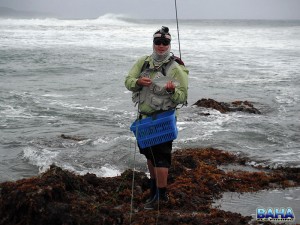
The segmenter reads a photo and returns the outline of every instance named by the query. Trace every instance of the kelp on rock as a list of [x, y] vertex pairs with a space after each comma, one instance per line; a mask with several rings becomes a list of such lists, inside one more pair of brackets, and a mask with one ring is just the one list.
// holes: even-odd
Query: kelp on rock
[[[170, 199], [168, 203], [160, 204], [158, 210], [144, 210], [143, 205], [148, 195], [148, 178], [144, 172], [135, 172], [135, 180], [132, 211], [131, 207], [132, 170], [127, 170], [119, 176], [103, 178], [92, 174], [80, 176], [52, 165], [49, 170], [39, 176], [14, 182], [5, 182], [0, 184], [0, 225], [26, 225], [30, 224], [41, 225], [77, 225], [82, 224], [86, 225], [123, 224], [200, 224], [204, 225], [213, 224], [223, 225], [248, 224], [259, 224], [249, 216], [245, 217], [237, 213], [223, 211], [212, 207], [213, 200], [220, 198], [225, 191], [240, 192], [253, 192], [264, 189], [293, 187], [300, 185], [300, 168], [287, 168], [271, 169], [259, 168], [255, 171], [239, 170], [222, 170], [220, 165], [237, 165], [244, 166], [248, 158], [239, 157], [235, 154], [211, 148], [202, 149], [186, 149], [174, 151], [170, 172], [168, 190]], [[271, 224], [269, 221], [263, 224]]]

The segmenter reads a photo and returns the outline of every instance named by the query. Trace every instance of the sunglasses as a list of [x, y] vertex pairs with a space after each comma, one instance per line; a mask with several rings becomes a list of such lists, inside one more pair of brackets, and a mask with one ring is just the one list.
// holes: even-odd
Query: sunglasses
[[159, 45], [163, 44], [164, 46], [168, 46], [170, 43], [170, 41], [166, 39], [158, 39], [153, 41], [155, 45]]

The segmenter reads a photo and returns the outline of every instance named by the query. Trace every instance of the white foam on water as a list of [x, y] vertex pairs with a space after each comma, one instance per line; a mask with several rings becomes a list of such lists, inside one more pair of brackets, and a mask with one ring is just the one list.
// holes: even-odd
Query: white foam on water
[[61, 94], [57, 94], [51, 93], [53, 94], [44, 94], [41, 96], [46, 97], [60, 98], [64, 97], [66, 96]]
[[100, 137], [91, 143], [95, 146], [99, 145], [103, 146], [104, 145], [117, 144], [123, 142], [127, 142], [129, 141], [131, 143], [135, 141], [136, 140], [133, 133], [132, 132], [132, 136], [125, 135], [114, 137], [104, 136]]
[[28, 119], [33, 117], [33, 115], [27, 112], [26, 113], [26, 108], [18, 106], [6, 105], [1, 105], [2, 110], [0, 111], [0, 115], [1, 113], [3, 117], [12, 118], [21, 118]]
[[80, 175], [84, 175], [88, 173], [93, 174], [94, 174], [98, 177], [112, 177], [119, 176], [121, 173], [121, 171], [114, 167], [108, 164], [106, 164], [103, 166], [99, 168], [89, 168], [81, 167], [80, 169], [76, 169], [71, 165], [70, 165], [65, 164], [61, 166], [62, 168]]
[[110, 14], [106, 14], [102, 16], [101, 16], [94, 20], [88, 20], [92, 23], [101, 24], [111, 25], [126, 26], [130, 24], [132, 26], [134, 26], [135, 25], [124, 20], [128, 19], [132, 19], [127, 15], [121, 14], [112, 14], [108, 13]]
[[127, 15], [121, 14], [106, 14], [94, 19], [84, 19], [80, 20], [64, 19], [51, 18], [39, 19], [0, 19], [0, 26], [9, 26], [10, 28], [16, 26], [21, 26], [30, 27], [34, 26], [51, 27], [60, 27], [81, 26], [102, 25], [111, 25], [118, 26], [131, 24], [129, 25], [135, 25], [132, 23], [130, 23], [124, 20], [132, 19]]
[[104, 137], [99, 137], [97, 140], [93, 141], [93, 145], [106, 144], [108, 144], [111, 140], [111, 138], [107, 136], [102, 136]]
[[[2, 39], [3, 46], [12, 46], [24, 49], [31, 49], [39, 46], [39, 48], [60, 47], [64, 48], [66, 46], [89, 47], [100, 47], [103, 49], [117, 49], [124, 48], [124, 46], [128, 45], [126, 36], [131, 35], [136, 37], [136, 33], [127, 31], [131, 29], [135, 30], [136, 24], [128, 22], [130, 18], [124, 15], [111, 14], [107, 14], [94, 19], [72, 20], [50, 18], [46, 19], [0, 19], [0, 29], [5, 30], [9, 33], [13, 32], [14, 38], [8, 39]], [[143, 40], [136, 45], [144, 45]], [[116, 41], [112, 42], [111, 40], [112, 36]], [[141, 35], [137, 35], [141, 38]], [[131, 41], [130, 44], [134, 44]]]
[[[88, 170], [89, 173], [93, 173], [95, 174], [99, 177], [112, 177], [119, 176], [121, 174], [120, 170], [119, 170], [112, 166], [108, 164], [107, 164], [103, 166], [99, 169], [92, 169]], [[84, 173], [87, 171], [83, 171]]]
[[39, 172], [42, 173], [49, 169], [52, 164], [54, 164], [62, 168], [76, 173], [80, 175], [84, 175], [88, 173], [91, 173], [96, 175], [99, 177], [112, 177], [120, 175], [121, 172], [115, 167], [111, 165], [107, 164], [99, 168], [86, 168], [85, 166], [81, 165], [76, 165], [76, 167], [67, 162], [63, 161], [60, 161], [58, 158], [59, 152], [57, 151], [52, 150], [44, 148], [45, 149], [39, 149], [31, 147], [26, 147], [23, 151], [23, 158], [28, 161], [31, 165], [37, 166], [39, 168]]
[[43, 172], [47, 170], [50, 166], [50, 165], [54, 163], [59, 153], [58, 151], [47, 149], [46, 148], [40, 149], [35, 148], [31, 147], [25, 147], [23, 151], [23, 157], [26, 161], [27, 159], [29, 163], [38, 167], [40, 172]]
[[94, 111], [93, 110], [103, 111], [107, 111], [109, 107], [105, 106], [99, 108], [99, 107], [86, 106], [79, 104], [70, 103], [62, 101], [61, 101], [54, 100], [50, 102], [50, 105], [62, 106], [62, 107], [70, 109], [88, 110]]

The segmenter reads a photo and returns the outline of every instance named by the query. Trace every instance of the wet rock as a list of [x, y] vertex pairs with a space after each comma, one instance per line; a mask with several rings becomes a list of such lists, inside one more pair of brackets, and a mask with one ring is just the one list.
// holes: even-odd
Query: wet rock
[[248, 101], [234, 101], [234, 103], [233, 101], [229, 107], [230, 111], [239, 111], [249, 113], [257, 114], [261, 114], [261, 112], [253, 106], [253, 104]]
[[[253, 104], [248, 101], [236, 101], [229, 103], [222, 102], [218, 102], [212, 99], [201, 99], [192, 105], [195, 105], [199, 107], [210, 108], [217, 110], [222, 113], [233, 112], [239, 111], [241, 112], [257, 114], [261, 114], [261, 112], [253, 106]], [[205, 114], [205, 116], [206, 116], [210, 114]]]
[[[170, 199], [168, 203], [160, 204], [160, 210], [144, 210], [143, 205], [149, 194], [148, 185], [148, 179], [145, 173], [135, 171], [135, 183], [132, 196], [132, 182], [133, 170], [125, 170], [120, 176], [103, 178], [92, 174], [80, 176], [52, 165], [49, 170], [39, 176], [14, 182], [5, 182], [0, 184], [0, 225], [25, 225], [29, 224], [42, 225], [72, 225], [82, 224], [89, 225], [122, 224], [200, 224], [204, 225], [213, 224], [223, 225], [242, 224], [251, 224], [251, 217], [246, 217], [236, 213], [226, 212], [212, 207], [213, 200], [221, 197], [223, 192], [229, 191], [240, 192], [252, 192], [264, 189], [277, 188], [284, 188], [294, 186], [300, 186], [300, 168], [284, 168], [255, 171], [242, 170], [226, 171], [219, 169], [219, 165], [238, 164], [242, 167], [247, 161], [246, 157], [241, 158], [231, 153], [211, 148], [204, 149], [190, 149], [178, 150], [173, 154], [172, 165], [170, 172], [168, 191]], [[131, 201], [133, 203], [131, 211]]]
[[85, 138], [80, 136], [70, 135], [61, 134], [60, 137], [64, 139], [72, 140], [77, 141], [82, 141], [87, 139]]
[[222, 113], [225, 113], [229, 111], [229, 106], [224, 103], [218, 102], [212, 99], [202, 99], [198, 100], [196, 103], [192, 104], [195, 105], [199, 107], [211, 108], [217, 110]]

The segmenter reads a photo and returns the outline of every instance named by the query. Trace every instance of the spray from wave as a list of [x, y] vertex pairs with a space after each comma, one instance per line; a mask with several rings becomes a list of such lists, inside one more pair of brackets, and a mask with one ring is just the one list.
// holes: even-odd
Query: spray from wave
[[128, 16], [121, 14], [106, 14], [94, 19], [69, 19], [47, 18], [42, 18], [20, 19], [15, 19], [11, 18], [7, 19], [8, 18], [2, 19], [0, 17], [0, 26], [10, 25], [14, 26], [23, 26], [21, 25], [32, 26], [63, 26], [61, 27], [68, 26], [79, 26], [102, 25], [121, 26], [125, 26], [130, 24], [134, 24], [134, 19]]

